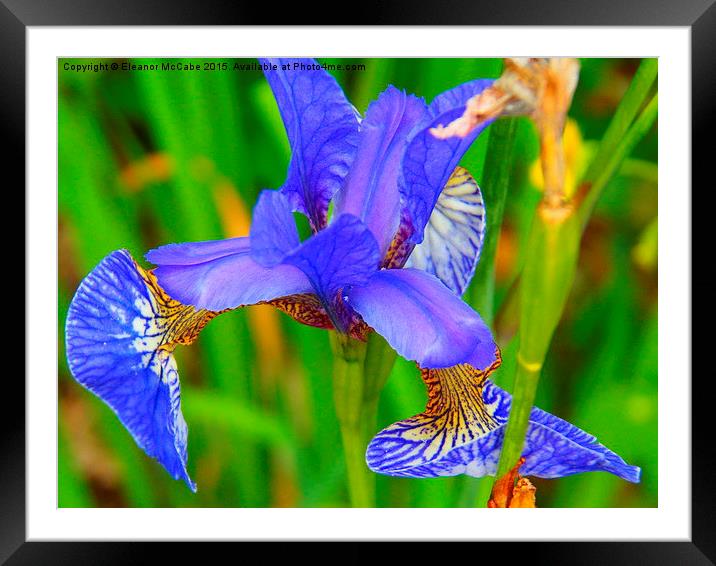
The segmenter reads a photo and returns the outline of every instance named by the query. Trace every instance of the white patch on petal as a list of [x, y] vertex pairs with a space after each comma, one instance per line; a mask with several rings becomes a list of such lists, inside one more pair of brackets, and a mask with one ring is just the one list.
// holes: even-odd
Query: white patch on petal
[[416, 268], [433, 274], [458, 295], [462, 295], [472, 279], [482, 248], [485, 230], [485, 212], [483, 200], [478, 185], [465, 169], [458, 166], [440, 195], [424, 232], [423, 242], [416, 246], [405, 266]]
[[137, 309], [142, 316], [147, 319], [153, 319], [156, 315], [155, 307], [147, 298], [142, 296], [138, 296], [135, 301], [134, 304]]

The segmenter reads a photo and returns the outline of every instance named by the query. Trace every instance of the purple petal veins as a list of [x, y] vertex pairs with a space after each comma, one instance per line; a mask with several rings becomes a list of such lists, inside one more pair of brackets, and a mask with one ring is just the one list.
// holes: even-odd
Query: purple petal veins
[[329, 202], [342, 184], [352, 164], [358, 142], [358, 117], [335, 79], [323, 69], [317, 68], [315, 61], [308, 59], [268, 59], [269, 63], [277, 65], [277, 70], [265, 70], [265, 76], [272, 89], [287, 132], [292, 152], [285, 183], [280, 190], [290, 199], [293, 209], [307, 215], [314, 230], [318, 231], [325, 227]]

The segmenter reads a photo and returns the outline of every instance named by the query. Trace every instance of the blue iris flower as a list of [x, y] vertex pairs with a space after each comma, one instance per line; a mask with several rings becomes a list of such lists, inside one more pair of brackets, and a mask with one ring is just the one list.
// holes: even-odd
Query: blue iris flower
[[[177, 344], [191, 344], [205, 324], [223, 311], [254, 304], [271, 304], [304, 324], [335, 330], [360, 340], [375, 330], [404, 358], [415, 361], [427, 386], [429, 400], [425, 412], [392, 425], [377, 434], [366, 450], [367, 465], [376, 472], [405, 477], [495, 474], [511, 399], [487, 377], [500, 364], [500, 355], [490, 331], [478, 314], [460, 299], [474, 273], [484, 238], [485, 212], [477, 182], [457, 163], [487, 123], [464, 138], [436, 139], [429, 130], [462, 116], [467, 100], [492, 84], [490, 80], [473, 80], [439, 95], [430, 104], [390, 86], [371, 104], [362, 119], [333, 78], [311, 60], [267, 60], [265, 75], [272, 89], [288, 135], [292, 153], [285, 183], [279, 190], [263, 190], [255, 205], [249, 237], [167, 245], [147, 252], [146, 259], [158, 267], [145, 272], [124, 249], [110, 254], [82, 281], [70, 306], [66, 327], [67, 357], [74, 377], [109, 405], [146, 453], [158, 460], [175, 479], [182, 479], [195, 490], [187, 470], [187, 427], [181, 412], [178, 371], [172, 353]], [[535, 408], [531, 415], [521, 474], [552, 478], [587, 471], [605, 470], [635, 483], [641, 473], [572, 424]], [[307, 216], [314, 234], [301, 243], [293, 215], [296, 210]]]

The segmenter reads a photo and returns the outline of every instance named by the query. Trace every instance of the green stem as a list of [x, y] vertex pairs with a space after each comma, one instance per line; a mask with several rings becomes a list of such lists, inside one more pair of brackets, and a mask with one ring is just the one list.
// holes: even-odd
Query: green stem
[[346, 466], [349, 495], [352, 507], [375, 507], [375, 476], [366, 465], [365, 456], [366, 447], [376, 428], [376, 418], [379, 395], [396, 359], [396, 355], [383, 338], [374, 333], [370, 334], [367, 342], [362, 342], [334, 332], [330, 334], [334, 356], [334, 400], [342, 438]]
[[604, 163], [598, 175], [592, 180], [587, 179], [582, 185], [590, 187], [580, 206], [578, 213], [581, 219], [582, 227], [585, 227], [601, 194], [608, 183], [637, 144], [650, 130], [658, 115], [658, 94], [655, 94], [636, 120], [623, 137], [617, 147], [613, 148], [610, 158]]
[[572, 285], [577, 263], [581, 233], [579, 219], [573, 207], [565, 204], [556, 208], [543, 201], [538, 208], [532, 227], [520, 288], [520, 341], [517, 355], [512, 404], [497, 474], [498, 478], [513, 468], [522, 451], [530, 412], [534, 402], [540, 371], [549, 348], [552, 336], [559, 322]]
[[355, 508], [366, 508], [375, 506], [375, 478], [365, 464], [365, 440], [359, 429], [346, 426], [341, 426], [341, 435], [343, 444], [351, 506]]
[[617, 147], [622, 141], [625, 135], [647, 98], [657, 77], [659, 60], [652, 58], [643, 60], [636, 72], [616, 111], [584, 176], [584, 182], [593, 182], [603, 171], [613, 155]]
[[364, 399], [364, 405], [377, 405], [378, 397], [383, 388], [396, 360], [397, 354], [385, 340], [382, 336], [372, 331], [368, 337], [364, 367], [365, 380]]
[[518, 355], [513, 392], [513, 400], [505, 433], [505, 440], [501, 454], [496, 477], [500, 477], [513, 468], [521, 454], [529, 422], [529, 417], [535, 398], [541, 370], [540, 364], [526, 362]]
[[387, 342], [378, 334], [372, 331], [368, 338], [364, 369], [365, 384], [363, 392], [363, 419], [366, 433], [368, 440], [377, 432], [376, 426], [379, 396], [393, 368], [397, 355]]
[[362, 417], [364, 386], [364, 365], [366, 350], [366, 344], [337, 333], [331, 333], [331, 341], [334, 353], [334, 400], [342, 438], [346, 467], [350, 500], [353, 507], [372, 507], [374, 503], [374, 481], [365, 463], [364, 450], [365, 450]]

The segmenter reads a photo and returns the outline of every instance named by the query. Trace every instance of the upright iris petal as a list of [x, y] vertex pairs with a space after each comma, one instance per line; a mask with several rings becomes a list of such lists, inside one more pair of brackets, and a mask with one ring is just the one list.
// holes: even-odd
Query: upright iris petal
[[358, 120], [355, 112], [335, 79], [310, 59], [269, 59], [265, 61], [278, 67], [264, 72], [272, 89], [288, 135], [292, 154], [288, 169], [287, 179], [280, 190], [289, 198], [294, 210], [304, 213], [309, 219], [315, 232], [326, 226], [328, 205], [331, 199], [341, 186], [353, 161], [358, 141]]
[[485, 123], [463, 138], [436, 139], [429, 130], [441, 124], [447, 124], [462, 114], [469, 99], [492, 84], [492, 80], [476, 80], [461, 85], [438, 96], [429, 106], [426, 114], [410, 136], [403, 160], [400, 181], [400, 188], [408, 209], [411, 225], [411, 234], [408, 241], [417, 244], [423, 240], [423, 230], [440, 195], [461, 158], [479, 134], [489, 123]]
[[426, 107], [422, 99], [406, 94], [392, 86], [387, 88], [375, 102], [371, 103], [360, 126], [359, 146], [353, 165], [344, 185], [337, 195], [335, 202], [335, 214], [350, 213], [361, 219], [369, 228], [378, 242], [381, 257], [385, 256], [388, 247], [397, 229], [400, 215], [400, 194], [398, 188], [398, 176], [408, 134], [424, 114]]

